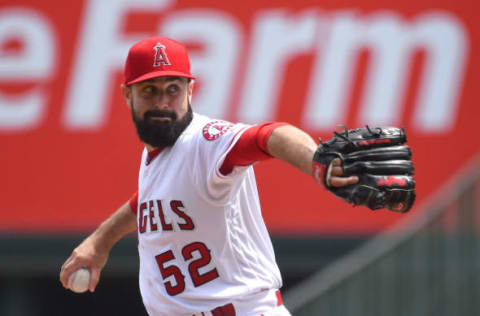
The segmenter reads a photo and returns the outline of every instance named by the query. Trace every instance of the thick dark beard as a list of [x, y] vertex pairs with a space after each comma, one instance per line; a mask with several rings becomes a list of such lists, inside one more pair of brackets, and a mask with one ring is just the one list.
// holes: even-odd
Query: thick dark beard
[[[182, 118], [178, 120], [176, 112], [165, 110], [150, 110], [145, 113], [143, 119], [137, 117], [133, 109], [133, 104], [132, 102], [131, 111], [133, 120], [139, 137], [143, 142], [155, 147], [166, 147], [173, 146], [178, 138], [191, 122], [193, 118], [193, 112], [189, 103], [188, 105], [188, 110]], [[151, 119], [151, 117], [167, 117], [171, 118], [171, 121], [159, 121]]]

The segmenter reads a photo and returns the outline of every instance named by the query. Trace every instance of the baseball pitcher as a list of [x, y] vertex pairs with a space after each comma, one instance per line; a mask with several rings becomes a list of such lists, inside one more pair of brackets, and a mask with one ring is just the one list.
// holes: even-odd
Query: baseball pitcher
[[131, 47], [125, 66], [125, 81], [122, 87], [123, 95], [129, 108], [140, 139], [145, 145], [141, 160], [138, 179], [138, 191], [77, 247], [63, 265], [60, 274], [60, 282], [68, 289], [71, 274], [85, 266], [90, 272], [89, 291], [94, 291], [113, 245], [126, 234], [136, 231], [138, 235], [138, 249], [140, 260], [139, 283], [143, 302], [149, 315], [256, 315], [291, 315], [283, 304], [279, 290], [282, 282], [270, 239], [262, 217], [253, 167], [254, 163], [273, 158], [283, 160], [311, 176], [320, 184], [347, 202], [375, 209], [383, 208], [406, 213], [411, 207], [415, 197], [411, 151], [405, 144], [406, 136], [403, 130], [391, 127], [369, 127], [336, 133], [332, 139], [319, 145], [306, 133], [288, 124], [275, 122], [253, 125], [229, 122], [212, 118], [193, 112], [191, 102], [195, 80], [190, 71], [190, 64], [186, 48], [180, 43], [166, 37], [153, 37], [140, 41]]

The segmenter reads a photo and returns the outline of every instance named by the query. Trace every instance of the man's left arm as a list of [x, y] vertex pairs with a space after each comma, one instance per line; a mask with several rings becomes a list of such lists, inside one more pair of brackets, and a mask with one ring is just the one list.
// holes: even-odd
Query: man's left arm
[[[274, 157], [290, 164], [309, 175], [313, 175], [313, 156], [318, 146], [312, 138], [308, 134], [293, 126], [285, 123], [272, 122], [254, 126], [247, 129], [241, 136], [235, 145], [227, 155], [219, 171], [224, 175], [230, 174], [235, 166], [245, 166]], [[357, 176], [342, 177], [343, 173], [340, 160], [335, 158], [332, 163], [332, 167], [327, 177], [328, 185], [335, 187], [341, 187], [356, 183], [359, 180]]]
[[[266, 146], [269, 154], [276, 158], [284, 161], [288, 163], [309, 175], [313, 176], [313, 156], [318, 146], [312, 138], [312, 137], [303, 131], [291, 125], [285, 125], [275, 128], [268, 138]], [[331, 175], [329, 178], [329, 183], [331, 186], [338, 187], [349, 185], [358, 182], [358, 176], [342, 177], [343, 173], [339, 159], [334, 159], [331, 171]]]

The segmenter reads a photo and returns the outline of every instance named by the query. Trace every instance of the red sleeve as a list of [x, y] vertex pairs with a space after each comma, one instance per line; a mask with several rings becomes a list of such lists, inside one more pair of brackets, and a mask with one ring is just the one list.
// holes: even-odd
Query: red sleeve
[[139, 191], [135, 192], [129, 200], [129, 202], [128, 200], [132, 212], [136, 215], [137, 214], [138, 202], [138, 192]]
[[273, 157], [268, 153], [267, 142], [273, 130], [281, 126], [287, 125], [287, 123], [271, 122], [250, 127], [241, 135], [237, 142], [227, 155], [219, 171], [224, 175], [227, 175], [232, 172], [234, 166], [244, 166], [252, 164], [255, 162], [268, 159]]

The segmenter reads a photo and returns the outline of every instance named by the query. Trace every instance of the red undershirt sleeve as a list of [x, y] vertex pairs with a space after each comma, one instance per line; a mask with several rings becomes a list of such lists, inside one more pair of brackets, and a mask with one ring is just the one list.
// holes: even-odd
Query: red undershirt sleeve
[[138, 191], [134, 193], [128, 201], [132, 212], [136, 215], [137, 214], [138, 202]]
[[287, 125], [287, 123], [275, 122], [270, 122], [264, 124], [252, 126], [245, 131], [240, 137], [237, 142], [227, 155], [219, 171], [224, 175], [228, 175], [232, 171], [235, 166], [245, 166], [250, 165], [256, 162], [268, 159], [273, 157], [268, 153], [267, 142], [273, 130], [281, 126]]

